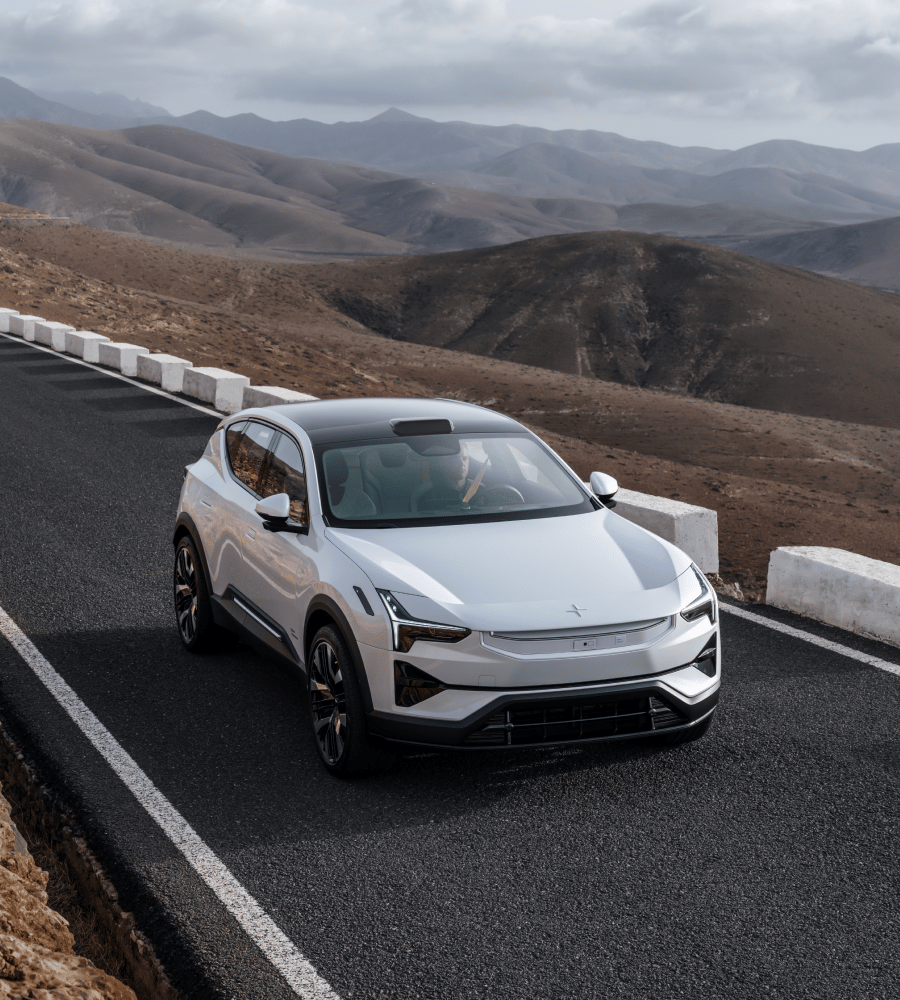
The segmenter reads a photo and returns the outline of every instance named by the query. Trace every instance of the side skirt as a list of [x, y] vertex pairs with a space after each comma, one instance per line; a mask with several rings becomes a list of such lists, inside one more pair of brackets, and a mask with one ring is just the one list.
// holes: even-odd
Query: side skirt
[[279, 624], [233, 587], [228, 587], [221, 597], [211, 595], [214, 620], [224, 627], [244, 635], [266, 650], [272, 652], [305, 671], [305, 664], [286, 631]]

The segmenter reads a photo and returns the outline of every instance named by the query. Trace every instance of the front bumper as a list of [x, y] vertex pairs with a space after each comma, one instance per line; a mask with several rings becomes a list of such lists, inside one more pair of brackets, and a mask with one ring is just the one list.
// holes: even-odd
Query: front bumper
[[530, 747], [640, 738], [680, 732], [699, 724], [714, 711], [719, 699], [720, 674], [710, 680], [691, 665], [660, 676], [569, 688], [503, 692], [463, 719], [422, 718], [375, 711], [369, 715], [370, 733], [390, 741], [435, 748], [472, 750], [511, 747]]
[[[373, 698], [373, 710], [368, 716], [369, 732], [385, 739], [424, 746], [468, 749], [563, 744], [642, 737], [688, 729], [705, 719], [716, 708], [721, 680], [722, 656], [720, 629], [706, 618], [690, 624], [676, 615], [660, 623], [636, 631], [598, 636], [594, 648], [581, 652], [570, 637], [558, 649], [543, 643], [501, 642], [495, 634], [475, 634], [456, 644], [417, 641], [406, 654], [360, 645]], [[424, 700], [402, 697], [396, 683], [398, 667], [402, 673], [423, 676], [438, 685], [439, 692]], [[714, 676], [694, 665], [709, 646], [715, 646]]]

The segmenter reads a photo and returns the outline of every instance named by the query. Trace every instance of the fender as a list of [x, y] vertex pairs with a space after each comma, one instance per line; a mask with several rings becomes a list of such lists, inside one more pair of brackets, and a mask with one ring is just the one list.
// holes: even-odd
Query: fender
[[173, 534], [173, 546], [177, 545], [179, 538], [186, 534], [191, 538], [198, 553], [211, 602], [213, 619], [217, 625], [233, 632], [238, 631], [238, 625], [232, 615], [224, 608], [221, 600], [214, 594], [211, 582], [211, 578], [204, 548], [200, 541], [199, 532], [191, 516], [185, 512], [181, 512], [177, 518], [175, 530]]
[[333, 599], [323, 593], [312, 599], [308, 607], [304, 624], [303, 643], [304, 661], [309, 659], [309, 645], [313, 637], [309, 632], [309, 620], [316, 611], [324, 611], [334, 620], [349, 648], [353, 657], [365, 711], [367, 715], [371, 713], [374, 707], [363, 660], [352, 629], [344, 613]]
[[186, 532], [191, 538], [200, 558], [207, 586], [208, 591], [212, 596], [211, 579], [204, 548], [200, 540], [199, 532], [193, 520], [189, 514], [182, 511], [178, 516], [172, 540], [173, 548], [177, 543], [180, 537]]

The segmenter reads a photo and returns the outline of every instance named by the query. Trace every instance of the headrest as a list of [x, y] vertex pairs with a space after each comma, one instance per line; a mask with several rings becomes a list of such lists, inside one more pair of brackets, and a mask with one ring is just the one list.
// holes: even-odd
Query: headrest
[[382, 446], [378, 452], [381, 463], [385, 468], [398, 468], [404, 465], [407, 459], [408, 449], [402, 445], [396, 446]]
[[343, 453], [336, 451], [326, 452], [325, 459], [325, 465], [326, 477], [329, 487], [334, 488], [343, 484], [347, 481], [349, 474], [349, 468]]

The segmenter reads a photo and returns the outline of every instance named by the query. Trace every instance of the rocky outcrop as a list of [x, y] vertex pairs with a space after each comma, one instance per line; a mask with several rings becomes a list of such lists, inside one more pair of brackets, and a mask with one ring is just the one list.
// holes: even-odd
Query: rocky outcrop
[[28, 1000], [135, 1000], [135, 994], [126, 986], [74, 953], [74, 941], [66, 920], [47, 905], [47, 874], [36, 865], [10, 817], [9, 803], [0, 794], [0, 998], [19, 998]]

